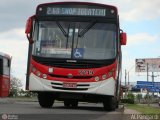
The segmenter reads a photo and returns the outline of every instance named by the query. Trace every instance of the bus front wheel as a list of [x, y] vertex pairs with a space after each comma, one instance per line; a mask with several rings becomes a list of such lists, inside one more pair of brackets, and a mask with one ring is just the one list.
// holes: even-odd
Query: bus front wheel
[[41, 107], [46, 108], [51, 108], [53, 105], [54, 101], [54, 97], [52, 93], [51, 93], [42, 92], [38, 93], [38, 100]]
[[105, 99], [104, 97], [103, 105], [105, 110], [110, 111], [114, 111], [116, 109], [117, 103], [115, 98], [113, 97], [106, 97]]
[[73, 100], [71, 101], [71, 105], [73, 108], [77, 108], [78, 106], [78, 100]]
[[69, 106], [70, 108], [70, 101], [68, 100], [64, 100], [64, 106], [68, 108]]

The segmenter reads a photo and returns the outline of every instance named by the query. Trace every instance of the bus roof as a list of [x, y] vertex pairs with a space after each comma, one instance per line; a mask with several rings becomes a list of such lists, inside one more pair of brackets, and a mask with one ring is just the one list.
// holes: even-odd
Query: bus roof
[[6, 59], [11, 59], [11, 56], [5, 53], [1, 52], [0, 51], [0, 56], [3, 57], [8, 58]]

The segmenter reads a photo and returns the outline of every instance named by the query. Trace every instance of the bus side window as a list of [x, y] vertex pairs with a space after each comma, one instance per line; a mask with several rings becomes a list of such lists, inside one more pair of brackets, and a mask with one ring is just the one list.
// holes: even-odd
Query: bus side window
[[3, 59], [0, 58], [0, 75], [3, 75]]
[[9, 66], [7, 65], [9, 65], [8, 61], [9, 63], [9, 60], [5, 58], [3, 58], [3, 74], [5, 75], [9, 75]]
[[10, 69], [10, 63], [11, 65], [10, 61], [11, 62], [8, 58], [8, 66]]

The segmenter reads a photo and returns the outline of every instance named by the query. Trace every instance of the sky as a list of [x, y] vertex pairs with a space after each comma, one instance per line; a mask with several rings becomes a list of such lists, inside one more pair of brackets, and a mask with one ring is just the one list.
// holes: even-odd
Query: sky
[[[91, 2], [102, 3], [112, 5], [117, 7], [120, 18], [120, 25], [121, 29], [127, 33], [127, 45], [122, 47], [123, 62], [122, 63], [122, 81], [125, 82], [125, 68], [129, 76], [129, 82], [143, 81], [147, 80], [146, 73], [135, 73], [135, 59], [140, 58], [160, 58], [160, 7], [159, 9], [160, 4], [160, 0], [79, 0], [80, 1], [86, 1]], [[35, 15], [36, 5], [46, 2], [50, 2], [61, 1], [59, 0], [25, 0], [27, 1], [21, 0], [1, 0], [0, 5], [0, 52], [6, 53], [12, 56], [12, 63], [11, 74], [18, 78], [22, 81], [23, 87], [25, 86], [25, 78], [27, 62], [28, 46], [28, 41], [25, 34], [25, 25], [27, 20], [29, 16]], [[156, 82], [160, 81], [160, 72], [154, 73]], [[149, 81], [151, 81], [151, 77], [149, 77]], [[68, 1], [64, 0], [62, 1]], [[151, 75], [151, 73], [148, 74]]]

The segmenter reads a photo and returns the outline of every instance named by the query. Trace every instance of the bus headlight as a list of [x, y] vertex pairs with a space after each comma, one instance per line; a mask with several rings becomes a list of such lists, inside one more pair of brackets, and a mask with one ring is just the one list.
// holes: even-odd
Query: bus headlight
[[99, 81], [100, 79], [97, 75], [95, 78], [95, 81]]
[[107, 76], [106, 75], [102, 75], [102, 78], [103, 80], [107, 78]]
[[44, 74], [41, 76], [45, 79], [48, 77], [46, 76], [48, 75]]
[[38, 76], [38, 78], [41, 74], [38, 70], [36, 74]]
[[108, 74], [109, 78], [110, 77], [113, 75], [113, 71], [109, 71]]
[[32, 72], [35, 72], [36, 70], [36, 68], [34, 67], [32, 67]]

